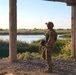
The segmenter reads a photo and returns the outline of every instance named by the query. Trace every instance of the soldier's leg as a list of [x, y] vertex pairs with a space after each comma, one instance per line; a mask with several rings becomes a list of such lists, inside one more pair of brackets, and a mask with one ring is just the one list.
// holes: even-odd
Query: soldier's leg
[[51, 55], [51, 51], [47, 51], [46, 54], [46, 60], [48, 65], [48, 69], [52, 69], [52, 62]]
[[44, 59], [45, 60], [46, 59], [46, 55], [44, 49], [42, 52], [42, 56]]

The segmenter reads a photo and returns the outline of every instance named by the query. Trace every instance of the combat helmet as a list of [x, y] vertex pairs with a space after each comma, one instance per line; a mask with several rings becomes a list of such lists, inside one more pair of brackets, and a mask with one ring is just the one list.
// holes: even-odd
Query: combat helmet
[[49, 23], [44, 23], [48, 26], [54, 27], [54, 26], [53, 22], [47, 22]]

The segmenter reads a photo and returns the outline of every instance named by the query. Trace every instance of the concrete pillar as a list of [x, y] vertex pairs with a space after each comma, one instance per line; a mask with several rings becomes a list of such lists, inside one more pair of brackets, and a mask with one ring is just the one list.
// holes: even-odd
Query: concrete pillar
[[9, 0], [9, 61], [12, 62], [16, 60], [17, 60], [17, 6], [16, 5], [17, 1], [15, 0]]
[[72, 6], [72, 26], [71, 24], [72, 30], [72, 48], [71, 57], [75, 58], [76, 56], [76, 6]]

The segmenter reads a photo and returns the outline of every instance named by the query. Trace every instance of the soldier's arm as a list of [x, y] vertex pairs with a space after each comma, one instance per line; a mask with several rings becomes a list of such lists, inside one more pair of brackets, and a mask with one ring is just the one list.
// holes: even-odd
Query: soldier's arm
[[46, 44], [46, 47], [49, 47], [52, 43], [52, 35], [50, 34]]

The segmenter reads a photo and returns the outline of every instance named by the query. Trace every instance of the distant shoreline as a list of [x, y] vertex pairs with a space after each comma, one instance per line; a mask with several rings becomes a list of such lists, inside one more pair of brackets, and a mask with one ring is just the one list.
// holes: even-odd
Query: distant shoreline
[[[44, 33], [17, 33], [17, 35], [44, 35]], [[9, 33], [0, 33], [0, 35], [9, 35]]]
[[[45, 30], [39, 29], [35, 29], [31, 30], [25, 29], [21, 29], [17, 30], [17, 35], [41, 35], [45, 34], [47, 30], [43, 29]], [[71, 33], [71, 30], [65, 30], [59, 29], [61, 30], [57, 30], [55, 31], [59, 34], [67, 34]], [[0, 30], [0, 35], [9, 35], [9, 30], [5, 29], [7, 30], [1, 29]]]
[[[17, 33], [17, 35], [44, 35], [44, 33]], [[0, 35], [9, 35], [9, 33], [0, 33]], [[56, 34], [70, 34], [65, 32], [64, 33], [59, 32], [59, 33]]]

